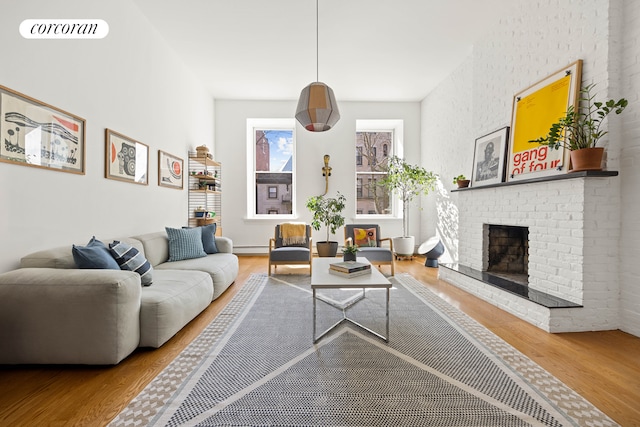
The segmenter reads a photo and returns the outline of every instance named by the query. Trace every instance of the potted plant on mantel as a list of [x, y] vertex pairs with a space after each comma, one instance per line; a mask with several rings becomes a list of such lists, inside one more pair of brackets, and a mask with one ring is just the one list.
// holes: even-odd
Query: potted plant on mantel
[[384, 187], [390, 191], [394, 192], [401, 198], [403, 209], [403, 236], [393, 238], [393, 247], [397, 255], [404, 256], [412, 256], [415, 248], [415, 240], [414, 236], [409, 236], [409, 206], [415, 197], [422, 194], [426, 195], [435, 188], [435, 184], [437, 180], [437, 175], [432, 172], [427, 170], [420, 166], [408, 164], [405, 160], [396, 156], [393, 156], [388, 159], [387, 168], [387, 176], [380, 182]]
[[619, 114], [623, 112], [629, 102], [624, 97], [616, 101], [612, 99], [605, 102], [594, 101], [595, 95], [591, 95], [591, 91], [596, 84], [591, 84], [580, 90], [581, 95], [577, 112], [572, 104], [568, 109], [564, 117], [552, 125], [547, 136], [528, 141], [556, 149], [563, 147], [570, 150], [570, 155], [572, 168], [570, 172], [593, 170], [602, 170], [602, 159], [605, 148], [596, 146], [600, 139], [609, 132], [600, 129], [604, 119], [612, 112]]
[[335, 257], [338, 249], [338, 241], [330, 241], [330, 234], [335, 234], [338, 228], [344, 225], [345, 217], [341, 214], [345, 207], [346, 197], [337, 191], [337, 198], [327, 198], [323, 196], [312, 196], [306, 201], [306, 206], [313, 214], [311, 225], [314, 230], [318, 231], [323, 224], [326, 228], [326, 241], [317, 241], [316, 245], [318, 256], [325, 257]]
[[458, 188], [464, 188], [469, 187], [470, 181], [470, 180], [465, 177], [466, 176], [462, 174], [455, 177], [453, 179], [453, 184], [457, 184]]

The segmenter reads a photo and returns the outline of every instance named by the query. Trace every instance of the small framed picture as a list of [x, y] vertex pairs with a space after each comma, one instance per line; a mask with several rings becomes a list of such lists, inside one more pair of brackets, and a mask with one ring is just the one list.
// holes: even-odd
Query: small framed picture
[[182, 159], [158, 149], [158, 185], [178, 189], [183, 189], [183, 171], [184, 163]]
[[472, 187], [494, 184], [503, 182], [505, 178], [505, 164], [507, 147], [507, 143], [509, 135], [509, 128], [508, 126], [476, 139], [475, 144], [473, 171], [471, 178]]
[[106, 157], [105, 178], [145, 185], [148, 185], [149, 148], [147, 145], [125, 136], [110, 129], [106, 129]]
[[85, 174], [85, 120], [79, 117], [0, 85], [0, 131], [2, 143], [0, 147], [0, 162], [10, 163], [78, 174]]

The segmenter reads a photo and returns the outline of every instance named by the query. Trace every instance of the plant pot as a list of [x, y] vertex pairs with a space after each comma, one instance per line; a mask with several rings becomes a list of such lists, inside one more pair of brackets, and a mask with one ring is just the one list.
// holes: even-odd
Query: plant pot
[[459, 188], [464, 188], [469, 187], [470, 181], [471, 180], [457, 180], [458, 189]]
[[569, 172], [575, 172], [593, 170], [602, 170], [602, 160], [604, 153], [604, 147], [593, 147], [570, 151], [570, 156], [572, 168]]
[[356, 261], [357, 255], [356, 253], [344, 253], [343, 256], [343, 261], [347, 262], [348, 261]]
[[413, 256], [415, 247], [415, 240], [414, 236], [408, 236], [406, 237], [397, 237], [393, 238], [393, 243], [394, 251], [396, 255], [403, 256]]
[[324, 241], [316, 242], [317, 253], [319, 257], [335, 257], [337, 253], [338, 247], [338, 242], [334, 242], [330, 241], [328, 242]]

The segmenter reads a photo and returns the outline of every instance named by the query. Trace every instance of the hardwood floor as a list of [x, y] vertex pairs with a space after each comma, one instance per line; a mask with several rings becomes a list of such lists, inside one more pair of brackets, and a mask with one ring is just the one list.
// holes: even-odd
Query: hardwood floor
[[[104, 426], [114, 417], [215, 317], [239, 289], [251, 273], [267, 273], [267, 258], [259, 256], [240, 256], [240, 273], [234, 285], [173, 338], [159, 349], [136, 351], [117, 366], [109, 367], [62, 366], [0, 366], [0, 426]], [[640, 338], [618, 331], [579, 333], [549, 334], [461, 290], [437, 278], [437, 269], [424, 267], [424, 258], [396, 262], [396, 273], [409, 272], [442, 298], [474, 318], [590, 401], [622, 426], [640, 426]], [[293, 268], [279, 266], [278, 273], [294, 272]], [[383, 266], [382, 271], [390, 274], [390, 267]]]

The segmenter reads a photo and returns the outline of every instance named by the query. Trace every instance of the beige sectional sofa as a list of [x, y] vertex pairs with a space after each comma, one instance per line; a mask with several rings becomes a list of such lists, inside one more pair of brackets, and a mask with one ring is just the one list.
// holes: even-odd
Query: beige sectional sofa
[[238, 273], [238, 258], [232, 253], [233, 247], [230, 238], [216, 237], [218, 252], [198, 258], [169, 262], [169, 241], [165, 231], [118, 239], [127, 243], [143, 254], [153, 267], [153, 283], [149, 286], [141, 286], [140, 276], [133, 271], [112, 270], [78, 269], [74, 261], [71, 245], [37, 252], [21, 258], [21, 268], [0, 275], [0, 364], [117, 364], [138, 347], [160, 347], [203, 310], [235, 281]]

